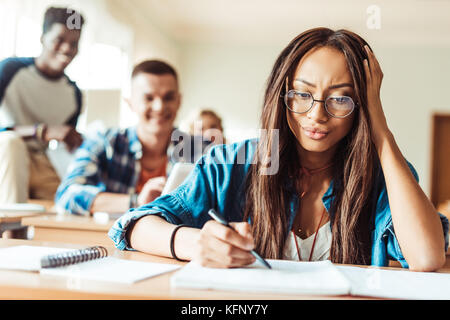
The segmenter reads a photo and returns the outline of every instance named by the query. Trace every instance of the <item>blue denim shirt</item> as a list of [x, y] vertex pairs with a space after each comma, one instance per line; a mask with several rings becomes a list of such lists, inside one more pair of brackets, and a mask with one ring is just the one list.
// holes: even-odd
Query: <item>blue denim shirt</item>
[[[245, 200], [245, 180], [253, 160], [258, 140], [254, 139], [233, 144], [217, 146], [213, 148], [203, 157], [198, 161], [193, 171], [179, 187], [171, 192], [142, 207], [130, 210], [117, 220], [109, 231], [109, 235], [119, 250], [132, 250], [128, 245], [126, 238], [126, 233], [129, 227], [138, 219], [144, 216], [152, 214], [160, 215], [173, 224], [185, 224], [193, 227], [200, 228], [211, 218], [207, 213], [209, 209], [213, 208], [220, 212], [231, 222], [241, 222], [243, 218], [243, 211]], [[381, 179], [382, 187], [379, 193], [375, 212], [373, 230], [371, 231], [372, 247], [371, 264], [375, 266], [388, 266], [388, 260], [398, 260], [403, 267], [409, 267], [400, 249], [394, 230], [384, 178], [382, 174], [376, 178]], [[289, 218], [289, 230], [291, 229], [298, 206], [298, 196], [293, 195], [290, 203]], [[322, 201], [332, 219], [334, 214], [330, 210], [332, 199], [333, 182], [323, 196]], [[448, 246], [448, 233], [449, 223], [446, 217], [440, 214], [445, 240], [445, 251]], [[418, 181], [417, 173], [409, 163], [410, 168]]]

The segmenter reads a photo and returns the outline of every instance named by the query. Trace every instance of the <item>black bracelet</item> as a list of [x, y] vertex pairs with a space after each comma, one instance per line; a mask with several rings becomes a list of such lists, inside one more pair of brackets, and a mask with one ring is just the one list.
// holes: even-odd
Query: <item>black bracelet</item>
[[178, 261], [186, 262], [189, 260], [183, 260], [178, 258], [175, 253], [174, 247], [174, 243], [175, 235], [178, 230], [183, 227], [187, 227], [187, 225], [182, 224], [175, 227], [175, 228], [172, 233], [170, 241], [170, 248], [172, 256], [172, 257]]

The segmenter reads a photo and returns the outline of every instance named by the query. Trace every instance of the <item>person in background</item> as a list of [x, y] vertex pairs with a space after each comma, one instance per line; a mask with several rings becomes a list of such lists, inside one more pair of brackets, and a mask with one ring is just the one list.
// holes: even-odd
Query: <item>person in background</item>
[[208, 142], [204, 141], [198, 147], [194, 139], [174, 128], [174, 122], [181, 104], [181, 95], [179, 91], [178, 77], [174, 68], [165, 62], [157, 60], [149, 60], [136, 65], [132, 73], [130, 98], [125, 100], [138, 118], [137, 126], [124, 129], [112, 128], [98, 133], [96, 137], [86, 139], [77, 151], [66, 176], [59, 187], [55, 199], [58, 208], [70, 213], [89, 216], [96, 212], [117, 213], [151, 202], [161, 194], [172, 164], [177, 161], [194, 162], [199, 158]]
[[210, 141], [214, 144], [225, 144], [224, 130], [222, 124], [222, 120], [220, 116], [212, 110], [206, 109], [198, 110], [192, 115], [192, 120], [189, 124], [189, 133], [193, 136], [201, 136]]
[[45, 153], [49, 140], [55, 140], [65, 143], [69, 151], [76, 148], [82, 143], [82, 137], [75, 129], [82, 105], [81, 92], [77, 85], [66, 76], [65, 70], [78, 53], [78, 47], [84, 18], [78, 13], [70, 9], [51, 7], [45, 13], [41, 40], [42, 46], [41, 54], [34, 58], [24, 58], [18, 57], [8, 58], [0, 62], [0, 182], [0, 203], [25, 203], [30, 198], [52, 200], [60, 182], [60, 178]]

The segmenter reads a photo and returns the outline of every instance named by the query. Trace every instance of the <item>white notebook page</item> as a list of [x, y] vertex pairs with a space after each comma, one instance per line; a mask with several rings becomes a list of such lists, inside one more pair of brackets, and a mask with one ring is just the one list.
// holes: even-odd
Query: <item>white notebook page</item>
[[447, 300], [450, 299], [450, 274], [443, 273], [421, 272], [415, 272], [401, 269], [397, 270], [386, 270], [375, 268], [366, 268], [343, 266], [337, 266], [338, 270], [343, 273], [352, 284], [351, 294], [360, 296], [377, 297], [395, 299], [416, 299], [414, 300], [425, 299], [438, 300], [443, 299]]
[[279, 260], [267, 260], [273, 269], [267, 269], [256, 263], [247, 268], [221, 269], [201, 267], [197, 264], [191, 262], [173, 275], [171, 278], [171, 286], [198, 289], [236, 290], [236, 291], [304, 294], [337, 295], [345, 295], [350, 293], [350, 284], [347, 280], [336, 268], [330, 261], [310, 262], [299, 262]]
[[77, 249], [58, 248], [34, 246], [14, 246], [0, 249], [0, 269], [4, 269], [28, 271], [39, 271], [42, 275], [61, 276], [77, 279], [83, 279], [121, 283], [132, 283], [178, 269], [178, 265], [154, 263], [119, 259], [112, 257], [107, 257], [58, 268], [49, 268], [41, 269], [40, 265], [40, 261], [43, 256], [71, 251], [76, 251]]
[[32, 246], [27, 246], [16, 246], [4, 248], [0, 249], [0, 269], [22, 270], [27, 271], [40, 271], [40, 260], [43, 256], [52, 254], [56, 254], [64, 252], [73, 251], [77, 249], [59, 248], [46, 247]]

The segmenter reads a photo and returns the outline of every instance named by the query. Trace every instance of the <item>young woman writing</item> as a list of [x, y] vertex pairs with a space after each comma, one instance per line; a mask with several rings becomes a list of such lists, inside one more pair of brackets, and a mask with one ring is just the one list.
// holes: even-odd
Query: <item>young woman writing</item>
[[[448, 242], [448, 220], [438, 213], [419, 186], [416, 171], [403, 157], [386, 122], [380, 99], [380, 90], [383, 74], [376, 58], [366, 42], [356, 34], [345, 30], [334, 31], [326, 28], [316, 28], [300, 34], [282, 51], [275, 64], [268, 80], [261, 119], [261, 128], [268, 134], [263, 138], [213, 148], [196, 166], [193, 172], [177, 190], [135, 210], [130, 210], [117, 221], [109, 233], [118, 248], [129, 249], [186, 260], [195, 260], [208, 267], [235, 267], [244, 266], [256, 261], [249, 251], [253, 249], [266, 259], [319, 260], [328, 259], [337, 263], [387, 266], [390, 259], [399, 261], [404, 267], [419, 271], [437, 270], [443, 266]], [[233, 222], [234, 231], [212, 220], [207, 213], [211, 207]], [[268, 165], [277, 167], [277, 171], [268, 173]]]

